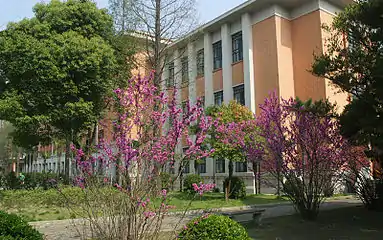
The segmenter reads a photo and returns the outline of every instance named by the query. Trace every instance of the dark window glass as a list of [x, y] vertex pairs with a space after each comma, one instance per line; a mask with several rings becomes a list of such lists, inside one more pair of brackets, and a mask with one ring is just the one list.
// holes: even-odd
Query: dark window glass
[[247, 162], [236, 162], [235, 165], [236, 172], [247, 172]]
[[217, 159], [216, 162], [216, 173], [225, 173], [225, 159]]
[[234, 100], [235, 100], [242, 105], [245, 105], [245, 98], [244, 89], [244, 85], [239, 85], [241, 86], [237, 86], [233, 88], [233, 93], [234, 97], [233, 95]]
[[218, 106], [221, 106], [223, 102], [223, 91], [219, 91], [219, 92], [214, 93], [214, 104]]
[[202, 173], [206, 173], [206, 159], [202, 159], [198, 160], [198, 164], [197, 161], [195, 163], [197, 167], [196, 170], [197, 168], [197, 172], [198, 174]]
[[168, 73], [167, 86], [174, 86], [174, 62], [172, 62], [168, 64]]
[[204, 49], [202, 49], [197, 52], [197, 76], [204, 76]]
[[213, 44], [213, 62], [214, 70], [222, 68], [222, 42], [220, 41], [218, 42]]
[[188, 72], [189, 74], [188, 65], [188, 57], [184, 57], [184, 59], [183, 57], [181, 61], [182, 63], [182, 83], [187, 83], [189, 79], [189, 75]]
[[243, 60], [243, 45], [242, 36], [242, 32], [235, 33], [237, 34], [232, 35], [232, 58], [233, 63]]

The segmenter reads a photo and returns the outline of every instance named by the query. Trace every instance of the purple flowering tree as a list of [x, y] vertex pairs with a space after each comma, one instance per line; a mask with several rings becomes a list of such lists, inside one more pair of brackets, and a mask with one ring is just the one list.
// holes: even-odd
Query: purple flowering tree
[[279, 98], [274, 92], [265, 100], [264, 104], [260, 106], [261, 111], [257, 119], [257, 124], [260, 129], [259, 135], [264, 139], [264, 146], [260, 148], [258, 144], [255, 144], [250, 153], [253, 157], [262, 159], [263, 168], [277, 180], [275, 185], [281, 185], [284, 193], [288, 196], [304, 219], [315, 219], [318, 214], [320, 204], [325, 198], [325, 192], [334, 188], [335, 184], [341, 179], [341, 167], [344, 166], [346, 159], [344, 154], [346, 143], [345, 139], [340, 135], [338, 123], [329, 116], [319, 116], [310, 111], [305, 111], [304, 106], [300, 106], [294, 99], [285, 100]]
[[[102, 239], [157, 239], [163, 220], [167, 215], [169, 208], [166, 187], [161, 184], [160, 173], [174, 166], [178, 147], [181, 143], [182, 138], [186, 138], [188, 150], [184, 154], [185, 159], [198, 159], [210, 156], [213, 150], [205, 150], [202, 145], [213, 122], [211, 118], [204, 116], [203, 110], [199, 104], [186, 106], [187, 111], [183, 111], [182, 107], [177, 103], [174, 94], [169, 99], [164, 92], [159, 93], [153, 83], [153, 75], [146, 77], [137, 76], [129, 80], [127, 89], [118, 89], [114, 91], [115, 110], [118, 109], [117, 119], [114, 123], [114, 131], [112, 141], [103, 140], [97, 147], [99, 154], [87, 156], [81, 149], [73, 149], [76, 153], [76, 163], [79, 173], [76, 179], [76, 183], [82, 190], [84, 202], [75, 204], [77, 209], [81, 208], [81, 214], [89, 221], [93, 234]], [[119, 178], [115, 180], [114, 187], [110, 187], [110, 180], [103, 176], [98, 175], [100, 167], [108, 169], [115, 169]], [[196, 195], [212, 189], [204, 185], [196, 187]], [[197, 124], [198, 131], [190, 131], [190, 127]]]

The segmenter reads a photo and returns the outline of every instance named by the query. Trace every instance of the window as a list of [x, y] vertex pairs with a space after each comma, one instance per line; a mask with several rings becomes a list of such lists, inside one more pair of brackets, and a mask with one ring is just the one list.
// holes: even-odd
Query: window
[[244, 89], [244, 85], [239, 85], [241, 86], [237, 86], [233, 88], [233, 92], [234, 96], [233, 95], [234, 100], [235, 100], [242, 105], [245, 105], [245, 100]]
[[233, 60], [232, 58], [233, 63], [243, 60], [243, 45], [242, 36], [242, 32], [235, 33], [237, 34], [232, 35], [232, 54]]
[[220, 158], [222, 159], [218, 159], [214, 162], [216, 162], [216, 173], [225, 173], [225, 159], [224, 159]]
[[204, 49], [202, 49], [197, 52], [197, 76], [204, 76]]
[[56, 172], [56, 163], [53, 163], [53, 170], [52, 168], [53, 172]]
[[187, 83], [189, 79], [188, 72], [189, 74], [188, 63], [188, 57], [183, 57], [181, 61], [182, 63], [182, 83]]
[[196, 161], [195, 161], [197, 172], [198, 174], [202, 173], [206, 173], [206, 159], [201, 159]]
[[186, 174], [190, 173], [190, 162], [189, 161], [185, 161], [184, 165], [183, 170], [182, 170], [184, 174]]
[[167, 86], [174, 86], [174, 62], [172, 62], [168, 64], [168, 73]]
[[213, 44], [213, 62], [214, 70], [222, 68], [222, 42], [220, 41], [218, 42]]
[[235, 165], [236, 172], [247, 172], [247, 162], [236, 162]]
[[223, 91], [219, 91], [219, 92], [214, 93], [214, 104], [218, 106], [221, 106], [223, 102]]

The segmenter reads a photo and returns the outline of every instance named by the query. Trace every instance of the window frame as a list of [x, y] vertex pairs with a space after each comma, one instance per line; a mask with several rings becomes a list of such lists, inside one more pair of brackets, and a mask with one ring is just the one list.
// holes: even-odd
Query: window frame
[[242, 31], [241, 31], [232, 35], [232, 63], [236, 63], [242, 61], [243, 59], [243, 40]]
[[[219, 91], [214, 93], [214, 104], [217, 106], [221, 106], [223, 103], [223, 90]], [[217, 104], [218, 101], [217, 101], [220, 97], [220, 104]]]
[[[216, 159], [215, 162], [215, 173], [225, 173], [226, 171], [226, 159], [222, 158], [218, 158], [220, 159]], [[220, 171], [219, 170], [219, 169], [222, 169], [217, 166], [219, 166], [222, 165], [222, 168], [224, 170]]]
[[[240, 104], [244, 106], [245, 106], [246, 102], [245, 103], [245, 99], [244, 84], [243, 84], [233, 87], [233, 99], [237, 101]], [[239, 102], [236, 96], [238, 95], [236, 94], [241, 94], [242, 92], [242, 95], [239, 100]]]
[[213, 70], [217, 70], [222, 68], [222, 42], [221, 40], [219, 41], [214, 43], [212, 47], [213, 47]]
[[[235, 172], [248, 172], [248, 166], [246, 161], [242, 161], [244, 162], [235, 162]], [[244, 166], [246, 167], [243, 167]]]
[[167, 64], [167, 69], [168, 73], [167, 84], [168, 87], [174, 86], [175, 74], [175, 67], [174, 62], [171, 62]]
[[197, 51], [197, 77], [201, 77], [204, 76], [204, 49], [201, 49]]
[[[195, 161], [195, 163], [197, 166], [197, 168], [196, 169], [198, 174], [202, 174], [207, 173], [207, 168], [206, 159], [204, 158], [202, 159], [197, 160], [199, 161], [203, 161], [203, 163], [197, 163], [197, 161]], [[201, 171], [202, 168], [205, 171]]]
[[184, 84], [189, 82], [189, 69], [188, 56], [184, 56], [186, 57], [182, 57], [181, 61], [182, 83]]

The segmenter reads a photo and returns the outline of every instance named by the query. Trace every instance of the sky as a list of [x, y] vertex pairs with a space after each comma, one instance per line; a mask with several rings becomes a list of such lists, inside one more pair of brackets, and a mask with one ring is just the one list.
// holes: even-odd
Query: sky
[[[37, 3], [43, 0], [0, 0], [0, 29], [4, 29], [9, 21], [18, 21], [24, 18], [29, 18], [33, 16], [32, 7]], [[247, 0], [197, 0], [198, 4], [199, 18], [200, 22], [203, 23], [213, 19], [218, 16], [236, 6], [246, 1]], [[108, 7], [108, 0], [95, 0], [100, 8]]]

